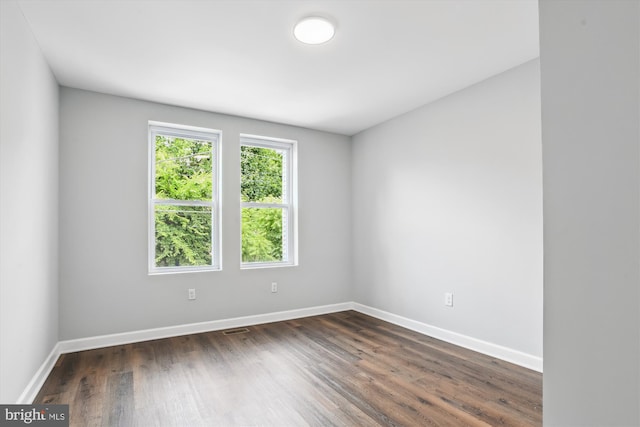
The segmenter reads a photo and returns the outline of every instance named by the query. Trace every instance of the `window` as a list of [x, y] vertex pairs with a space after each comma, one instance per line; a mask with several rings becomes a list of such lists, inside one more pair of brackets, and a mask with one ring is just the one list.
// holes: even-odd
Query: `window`
[[219, 174], [220, 170], [219, 151], [220, 132], [214, 130], [154, 122], [149, 122], [150, 171], [149, 202], [149, 273], [162, 273], [210, 270], [220, 270], [221, 264], [219, 229], [220, 231]]
[[297, 187], [296, 182], [296, 142], [294, 141], [247, 135], [241, 135], [241, 205], [242, 227], [242, 268], [297, 265], [296, 232], [297, 225], [296, 216]]

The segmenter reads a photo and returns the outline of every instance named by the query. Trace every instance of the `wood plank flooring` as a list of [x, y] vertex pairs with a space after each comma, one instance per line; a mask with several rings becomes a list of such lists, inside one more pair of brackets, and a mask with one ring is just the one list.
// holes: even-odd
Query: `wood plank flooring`
[[437, 340], [353, 311], [337, 313], [248, 327], [250, 332], [226, 335], [219, 331], [117, 346], [62, 355], [33, 403], [70, 403], [70, 425], [75, 426], [365, 426], [536, 426], [542, 425], [542, 378], [541, 374]]

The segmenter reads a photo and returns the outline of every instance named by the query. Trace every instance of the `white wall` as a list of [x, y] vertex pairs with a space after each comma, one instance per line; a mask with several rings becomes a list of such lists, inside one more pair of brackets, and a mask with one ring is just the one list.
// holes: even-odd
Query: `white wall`
[[[355, 300], [381, 310], [538, 357], [542, 357], [542, 208], [539, 63], [535, 60], [356, 135], [353, 146], [353, 226]], [[444, 307], [444, 292], [454, 292], [454, 308]]]
[[544, 180], [545, 323], [544, 332], [544, 424], [550, 426], [640, 426], [640, 249], [640, 119], [640, 17], [638, 1], [585, 1], [563, 2], [542, 0], [540, 4], [542, 122]]
[[29, 382], [58, 340], [58, 86], [35, 41], [16, 3], [12, 1], [1, 1], [0, 6], [0, 332], [0, 403], [15, 403]]
[[[66, 88], [61, 89], [60, 211], [60, 339], [69, 339], [265, 313], [351, 301], [350, 208], [351, 187], [350, 180], [351, 149], [349, 137], [259, 121], [180, 108]], [[223, 271], [151, 276], [147, 275], [147, 154], [147, 120], [154, 120], [222, 130], [223, 199], [222, 206]], [[239, 133], [245, 133], [297, 140], [299, 161], [299, 267], [240, 270], [239, 157]], [[197, 301], [187, 301], [187, 288], [197, 288]], [[272, 294], [269, 287], [272, 281], [278, 282], [278, 294]]]

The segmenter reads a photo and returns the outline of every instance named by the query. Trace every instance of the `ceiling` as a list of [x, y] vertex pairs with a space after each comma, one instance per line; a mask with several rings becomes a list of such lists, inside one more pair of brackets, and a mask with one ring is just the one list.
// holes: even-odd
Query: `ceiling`
[[[289, 124], [348, 135], [353, 134], [535, 58], [539, 56], [537, 0], [341, 0], [337, 1], [219, 0], [180, 1], [162, 0], [17, 0], [60, 85], [169, 104]], [[293, 38], [293, 25], [307, 15], [323, 15], [337, 23], [336, 36], [328, 43], [312, 46], [304, 45]]]

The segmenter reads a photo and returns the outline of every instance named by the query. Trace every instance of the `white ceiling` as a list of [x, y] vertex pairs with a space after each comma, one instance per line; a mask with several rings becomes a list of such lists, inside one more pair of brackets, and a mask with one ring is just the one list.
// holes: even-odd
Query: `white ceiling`
[[[272, 121], [350, 135], [535, 58], [539, 55], [537, 0], [342, 0], [338, 1], [214, 0], [187, 1], [147, 0], [19, 0], [19, 4], [60, 85], [169, 104]], [[293, 25], [302, 17], [318, 13], [337, 22], [336, 35], [329, 43], [315, 46], [303, 45], [292, 37]]]

